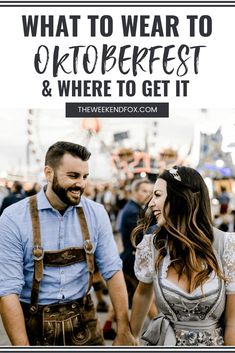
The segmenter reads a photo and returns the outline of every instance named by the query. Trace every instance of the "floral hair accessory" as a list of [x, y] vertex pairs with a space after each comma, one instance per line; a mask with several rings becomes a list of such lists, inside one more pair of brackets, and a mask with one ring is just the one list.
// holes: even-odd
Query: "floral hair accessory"
[[179, 181], [181, 181], [181, 178], [178, 172], [178, 169], [174, 167], [174, 168], [169, 169], [168, 171], [174, 178], [175, 179]]

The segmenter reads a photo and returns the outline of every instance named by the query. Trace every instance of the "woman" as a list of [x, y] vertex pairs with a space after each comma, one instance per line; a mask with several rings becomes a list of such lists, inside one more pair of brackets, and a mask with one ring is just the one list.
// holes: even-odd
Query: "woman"
[[186, 167], [176, 167], [166, 170], [158, 177], [154, 187], [154, 192], [144, 219], [134, 231], [133, 238], [140, 232], [146, 230], [151, 221], [151, 217], [155, 217], [157, 225], [155, 234], [146, 234], [141, 242], [137, 247], [135, 267], [135, 273], [140, 282], [134, 295], [131, 319], [131, 326], [134, 336], [138, 337], [151, 301], [153, 289], [154, 287], [159, 315], [150, 324], [147, 330], [142, 337], [150, 345], [202, 346], [229, 345], [235, 345], [235, 234], [222, 232], [212, 228], [212, 223], [209, 197], [207, 188], [201, 176], [196, 170]]

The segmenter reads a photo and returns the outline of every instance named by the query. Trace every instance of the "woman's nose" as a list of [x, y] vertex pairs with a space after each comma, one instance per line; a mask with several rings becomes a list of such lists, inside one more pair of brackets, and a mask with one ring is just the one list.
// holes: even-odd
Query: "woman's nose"
[[153, 196], [150, 200], [149, 205], [150, 207], [154, 206], [154, 203]]

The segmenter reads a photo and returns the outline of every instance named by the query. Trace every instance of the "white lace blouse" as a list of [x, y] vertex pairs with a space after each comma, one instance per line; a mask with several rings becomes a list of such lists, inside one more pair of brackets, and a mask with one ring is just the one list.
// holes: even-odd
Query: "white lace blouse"
[[[152, 283], [153, 279], [156, 274], [154, 269], [155, 257], [154, 251], [153, 240], [153, 234], [145, 234], [143, 239], [138, 245], [136, 251], [135, 268], [135, 274], [138, 280], [145, 283]], [[235, 294], [235, 233], [224, 233], [224, 252], [222, 258], [222, 262], [224, 273], [227, 280], [225, 284], [226, 288], [226, 294]], [[163, 269], [161, 273], [161, 278], [163, 282], [174, 289], [185, 292], [175, 284], [171, 282], [167, 279], [167, 271], [171, 261], [169, 253], [168, 252], [163, 261]], [[218, 286], [218, 279], [212, 271], [209, 279], [205, 283], [203, 286], [203, 292], [206, 293]], [[199, 285], [190, 295], [196, 295], [201, 293], [201, 287]]]

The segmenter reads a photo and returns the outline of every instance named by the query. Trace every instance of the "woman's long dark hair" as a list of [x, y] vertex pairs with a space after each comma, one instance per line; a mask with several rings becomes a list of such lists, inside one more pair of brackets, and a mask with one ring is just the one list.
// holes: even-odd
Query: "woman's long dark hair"
[[[175, 167], [178, 171], [181, 181], [177, 180], [167, 169], [157, 177], [166, 181], [167, 185], [167, 195], [164, 206], [163, 215], [166, 221], [163, 227], [155, 234], [154, 245], [158, 251], [158, 255], [156, 261], [156, 267], [159, 269], [161, 262], [166, 254], [166, 244], [167, 244], [172, 262], [171, 264], [178, 274], [180, 278], [183, 274], [187, 276], [190, 284], [190, 292], [204, 283], [213, 270], [220, 278], [225, 279], [220, 269], [212, 247], [214, 238], [213, 234], [211, 210], [209, 196], [207, 187], [201, 175], [194, 169], [187, 167]], [[132, 233], [133, 242], [139, 232], [146, 232], [153, 217], [151, 210], [148, 208], [144, 217]]]

